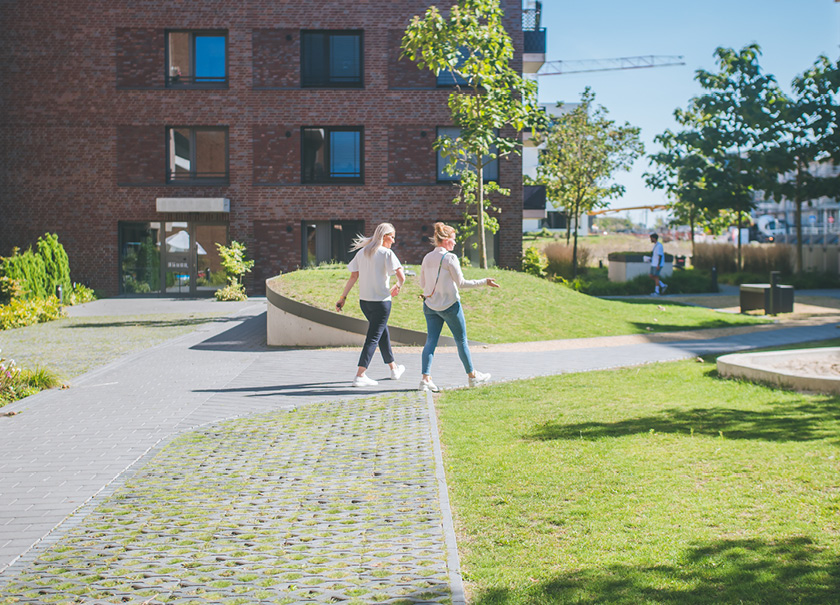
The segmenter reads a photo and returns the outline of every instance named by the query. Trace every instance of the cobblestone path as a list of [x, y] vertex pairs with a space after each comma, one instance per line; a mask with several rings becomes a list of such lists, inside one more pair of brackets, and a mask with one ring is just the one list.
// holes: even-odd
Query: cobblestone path
[[445, 538], [442, 523], [430, 411], [424, 396], [412, 393], [313, 404], [291, 411], [273, 412], [215, 424], [182, 435], [146, 457], [148, 461], [62, 535], [34, 550], [0, 578], [0, 603], [225, 603], [329, 603], [366, 604], [452, 603]]

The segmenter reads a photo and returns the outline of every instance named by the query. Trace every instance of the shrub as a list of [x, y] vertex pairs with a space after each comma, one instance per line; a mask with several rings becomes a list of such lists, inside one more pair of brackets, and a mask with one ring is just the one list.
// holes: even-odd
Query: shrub
[[720, 244], [696, 243], [692, 264], [694, 268], [709, 270], [716, 266], [719, 274], [728, 273], [733, 273], [737, 271], [737, 250], [735, 246], [731, 244]]
[[[32, 370], [15, 368], [13, 372], [4, 372], [2, 376], [7, 376], [6, 382], [0, 375], [0, 406], [10, 402], [15, 401], [34, 394], [42, 390], [53, 388], [61, 384], [59, 377], [52, 371], [42, 368]], [[0, 368], [3, 364], [0, 359]]]
[[[547, 259], [547, 271], [550, 275], [559, 276], [570, 280], [572, 276], [572, 262], [573, 248], [572, 246], [559, 243], [552, 243], [544, 247], [543, 251]], [[577, 249], [577, 261], [579, 273], [586, 273], [588, 264], [590, 257], [590, 252], [586, 247], [579, 245]]]
[[793, 273], [793, 251], [791, 246], [780, 244], [751, 244], [742, 248], [743, 271], [767, 275], [765, 281], [769, 279], [769, 272], [774, 271], [779, 271], [786, 275]]
[[0, 307], [0, 330], [12, 329], [54, 320], [64, 316], [58, 298], [53, 295], [45, 299], [34, 299], [28, 300], [16, 298], [11, 300], [8, 305]]
[[45, 289], [47, 294], [53, 294], [57, 292], [57, 287], [61, 286], [64, 293], [69, 294], [72, 289], [70, 275], [69, 258], [63, 246], [59, 243], [57, 234], [47, 233], [38, 239], [37, 244], [38, 253], [44, 261], [45, 273]]
[[[585, 279], [579, 278], [566, 284], [578, 291], [594, 296], [627, 296], [646, 295], [652, 293], [653, 283], [649, 275], [640, 275], [626, 282], [611, 282], [608, 278], [608, 270], [604, 268], [590, 268]], [[668, 285], [668, 294], [684, 294], [708, 292], [712, 292], [711, 272], [692, 269], [678, 271], [663, 279]]]
[[228, 286], [216, 291], [215, 295], [216, 299], [221, 301], [240, 300], [248, 299], [240, 279], [245, 273], [250, 272], [254, 264], [254, 260], [247, 260], [245, 254], [245, 246], [237, 241], [232, 241], [230, 246], [224, 246], [220, 244], [216, 244], [221, 257], [221, 263], [226, 272], [229, 284]]
[[37, 251], [33, 252], [31, 248], [22, 253], [14, 247], [12, 256], [0, 259], [0, 276], [18, 283], [15, 293], [10, 293], [8, 286], [3, 289], [8, 299], [21, 297], [43, 299], [56, 293], [56, 288], [60, 285], [65, 293], [69, 293], [72, 288], [70, 278], [69, 259], [56, 234], [47, 233], [37, 239]]
[[82, 284], [74, 283], [72, 289], [69, 294], [65, 299], [65, 304], [72, 305], [81, 304], [94, 301], [98, 298], [94, 290]]
[[8, 360], [0, 356], [0, 401], [6, 400], [7, 394], [15, 392], [13, 390], [20, 372], [20, 368], [16, 367], [14, 360]]
[[545, 277], [548, 262], [545, 256], [535, 247], [533, 246], [527, 248], [523, 256], [522, 263], [522, 271], [528, 274], [538, 277]]
[[229, 285], [215, 291], [215, 298], [219, 301], [240, 301], [247, 300], [247, 296], [244, 287], [240, 282], [234, 285]]
[[47, 294], [46, 287], [46, 270], [43, 258], [29, 249], [22, 253], [18, 248], [14, 248], [11, 256], [3, 258], [0, 262], [0, 275], [18, 282], [22, 298], [45, 298]]

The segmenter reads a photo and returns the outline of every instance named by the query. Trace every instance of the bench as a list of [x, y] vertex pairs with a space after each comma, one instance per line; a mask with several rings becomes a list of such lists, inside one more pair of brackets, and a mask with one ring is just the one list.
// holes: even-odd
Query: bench
[[740, 289], [740, 305], [741, 313], [753, 310], [763, 310], [766, 314], [793, 313], [794, 293], [793, 285], [772, 285], [768, 283], [761, 284], [741, 284]]

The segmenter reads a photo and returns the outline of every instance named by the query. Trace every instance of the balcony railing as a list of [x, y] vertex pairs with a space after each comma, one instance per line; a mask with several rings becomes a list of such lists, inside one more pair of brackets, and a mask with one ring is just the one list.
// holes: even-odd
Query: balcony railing
[[524, 9], [522, 15], [522, 27], [524, 35], [524, 53], [529, 54], [545, 54], [546, 50], [546, 29], [541, 27], [541, 2], [536, 2], [536, 7], [532, 9]]
[[545, 28], [533, 31], [527, 30], [524, 31], [524, 53], [531, 54], [545, 54], [546, 50], [546, 32]]
[[545, 185], [525, 185], [523, 194], [523, 210], [546, 210], [546, 189]]
[[167, 181], [170, 183], [203, 183], [212, 184], [227, 183], [229, 180], [229, 172], [208, 172], [188, 171], [176, 170], [178, 171], [167, 170]]
[[177, 75], [173, 76], [167, 76], [166, 81], [167, 87], [178, 88], [178, 87], [187, 88], [223, 88], [228, 86], [228, 80], [227, 76], [212, 77], [202, 76], [190, 76]]

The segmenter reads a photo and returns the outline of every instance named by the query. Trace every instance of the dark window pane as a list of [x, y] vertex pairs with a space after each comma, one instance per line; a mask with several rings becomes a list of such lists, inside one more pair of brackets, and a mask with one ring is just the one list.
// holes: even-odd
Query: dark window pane
[[351, 131], [337, 131], [330, 134], [330, 176], [336, 178], [361, 178], [360, 146], [360, 133]]
[[195, 44], [196, 62], [195, 60], [196, 81], [224, 81], [226, 74], [226, 40], [224, 36], [203, 36], [196, 36]]
[[303, 130], [303, 164], [304, 182], [318, 182], [324, 180], [325, 176], [324, 149], [325, 134], [323, 129], [308, 128]]
[[306, 33], [302, 35], [303, 47], [303, 84], [311, 86], [316, 85], [323, 85], [327, 82], [326, 62], [324, 50], [324, 34], [318, 33]]
[[351, 86], [360, 85], [362, 80], [362, 60], [361, 37], [360, 33], [318, 32], [302, 32], [302, 86]]

